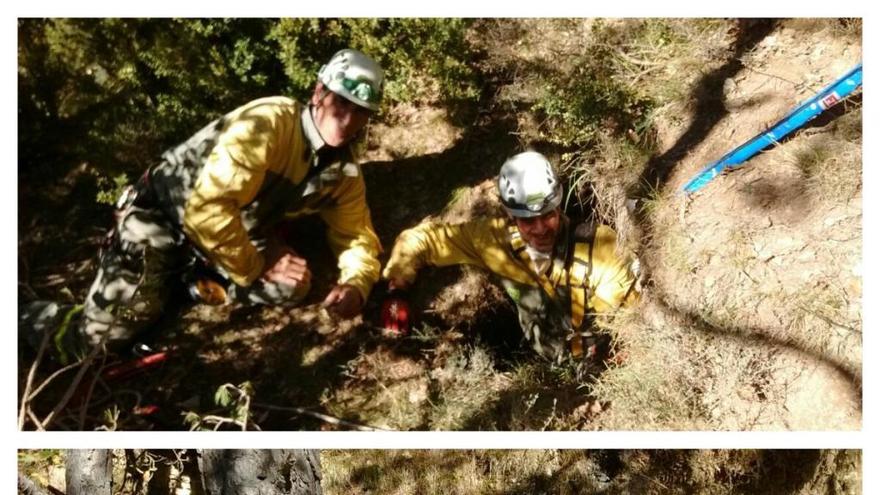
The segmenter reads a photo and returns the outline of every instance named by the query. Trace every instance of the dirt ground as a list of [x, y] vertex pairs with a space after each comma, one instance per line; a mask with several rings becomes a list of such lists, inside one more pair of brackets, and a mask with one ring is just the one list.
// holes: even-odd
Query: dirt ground
[[[698, 170], [763, 129], [861, 60], [861, 48], [810, 20], [782, 21], [737, 58], [739, 63], [704, 68], [724, 83], [707, 90], [668, 104], [658, 131], [659, 151], [649, 164], [665, 169], [665, 188], [650, 217], [640, 255], [649, 269], [650, 282], [632, 330], [654, 328], [655, 335], [640, 338], [630, 354], [701, 362], [700, 420], [661, 419], [661, 410], [630, 410], [624, 418], [614, 404], [599, 404], [593, 391], [573, 381], [568, 371], [535, 360], [521, 344], [513, 306], [484, 273], [464, 267], [423, 271], [412, 296], [422, 318], [410, 338], [385, 337], [375, 323], [383, 288], [377, 286], [367, 303], [363, 319], [335, 321], [317, 305], [333, 282], [335, 264], [323, 241], [323, 226], [314, 218], [296, 223], [291, 243], [309, 259], [316, 277], [308, 305], [294, 309], [195, 306], [178, 319], [172, 311], [152, 345], [171, 352], [165, 367], [97, 395], [85, 417], [87, 426], [126, 429], [184, 429], [183, 413], [228, 415], [214, 400], [218, 386], [248, 382], [254, 387], [251, 417], [262, 430], [347, 429], [355, 425], [392, 429], [642, 429], [654, 427], [693, 429], [818, 429], [851, 430], [861, 428], [861, 103], [847, 103], [834, 118], [814, 124], [687, 199], [674, 193]], [[466, 127], [454, 126], [444, 108], [394, 108], [388, 124], [372, 124], [363, 160], [372, 217], [387, 252], [398, 232], [430, 217], [454, 221], [498, 213], [492, 179], [504, 159], [530, 143], [530, 112], [508, 102], [529, 84], [526, 76], [522, 85], [497, 83]], [[89, 256], [99, 241], [107, 209], [74, 205], [64, 229], [36, 229], [57, 224], [48, 213], [19, 226], [20, 281], [32, 294], [76, 301], [90, 281], [95, 266]], [[502, 67], [514, 56], [547, 61], [561, 50], [578, 48], [574, 40], [545, 51], [536, 30], [489, 24], [498, 30], [475, 35], [490, 54], [480, 63]], [[48, 210], [70, 208], [88, 171], [61, 180]], [[525, 33], [526, 56], [489, 41]], [[47, 247], [78, 231], [78, 245], [58, 256]], [[60, 385], [34, 407], [42, 418], [64, 388]], [[651, 363], [626, 363], [601, 379], [635, 373]], [[72, 411], [55, 426], [76, 429], [79, 411]], [[573, 33], [588, 33], [588, 23], [567, 22]], [[709, 99], [722, 106], [706, 116], [701, 101]], [[21, 383], [30, 364], [27, 351], [21, 351]], [[158, 405], [152, 414], [134, 414], [136, 406]], [[20, 183], [20, 197], [39, 193]], [[635, 415], [649, 422], [632, 424]]]
[[[656, 217], [688, 247], [677, 263], [664, 263], [670, 237], [659, 233], [653, 257], [657, 290], [669, 305], [712, 321], [722, 339], [741, 339], [743, 346], [756, 352], [754, 359], [766, 362], [760, 391], [738, 391], [737, 396], [719, 399], [716, 405], [724, 429], [859, 429], [861, 424], [861, 142], [848, 142], [848, 135], [861, 130], [859, 103], [848, 102], [835, 110], [850, 113], [834, 117], [822, 116], [797, 135], [751, 160], [745, 167], [718, 178], [690, 199], [676, 198]], [[704, 140], [679, 160], [669, 180], [670, 189], [680, 189], [699, 169], [773, 123], [861, 61], [860, 48], [815, 31], [816, 25], [805, 20], [787, 22], [759, 42], [743, 60], [743, 68], [723, 82], [723, 99], [727, 114], [719, 118]], [[681, 130], [672, 130], [666, 140], [680, 139]], [[825, 159], [830, 171], [810, 166]]]

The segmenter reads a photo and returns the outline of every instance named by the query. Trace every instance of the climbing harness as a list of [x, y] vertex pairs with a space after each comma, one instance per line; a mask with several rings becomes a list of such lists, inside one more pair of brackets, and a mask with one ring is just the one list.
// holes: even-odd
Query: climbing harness
[[[556, 299], [556, 288], [562, 283], [567, 283], [570, 295], [572, 334], [569, 338], [569, 346], [573, 356], [577, 358], [583, 355], [585, 349], [584, 340], [593, 337], [592, 332], [579, 332], [583, 323], [589, 294], [589, 281], [592, 271], [592, 261], [593, 239], [592, 235], [585, 238], [575, 238], [570, 260], [566, 263], [555, 256], [549, 272], [549, 276], [545, 273], [534, 274], [535, 279], [550, 299]], [[508, 229], [511, 248], [516, 255], [528, 266], [531, 261], [526, 250], [526, 243], [515, 225], [510, 225]]]

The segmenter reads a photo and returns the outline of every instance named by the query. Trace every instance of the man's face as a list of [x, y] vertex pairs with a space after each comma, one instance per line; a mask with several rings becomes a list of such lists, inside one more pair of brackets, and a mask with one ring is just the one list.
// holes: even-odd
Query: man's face
[[323, 86], [319, 83], [316, 87], [312, 97], [312, 102], [315, 108], [314, 120], [317, 128], [323, 140], [330, 146], [337, 147], [344, 145], [354, 138], [357, 134], [366, 124], [370, 116], [369, 110], [356, 104], [328, 90], [322, 99], [321, 94], [325, 92]]
[[550, 253], [553, 249], [560, 226], [560, 210], [557, 208], [552, 211], [539, 216], [527, 218], [514, 217], [516, 225], [524, 241], [533, 248], [541, 252]]

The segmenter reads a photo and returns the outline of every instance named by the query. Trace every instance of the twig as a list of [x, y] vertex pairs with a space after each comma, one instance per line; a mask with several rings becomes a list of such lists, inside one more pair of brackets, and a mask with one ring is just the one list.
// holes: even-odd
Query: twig
[[47, 378], [28, 396], [27, 400], [30, 401], [34, 399], [40, 392], [48, 386], [48, 384], [63, 373], [79, 366], [79, 362], [77, 362], [66, 366], [57, 370], [51, 375]]
[[113, 391], [114, 396], [119, 396], [125, 394], [129, 394], [134, 396], [135, 400], [135, 407], [139, 406], [143, 400], [143, 396], [138, 390], [125, 388], [127, 389], [117, 389]]
[[47, 428], [51, 422], [66, 405], [72, 397], [89, 366], [91, 362], [103, 346], [95, 346], [85, 358], [80, 363], [81, 367], [70, 386], [62, 397], [61, 401], [57, 404], [53, 410], [42, 422], [45, 428]]
[[637, 59], [633, 57], [618, 49], [619, 50], [615, 50], [615, 54], [624, 60], [638, 66], [645, 67], [656, 67], [666, 65], [668, 64], [665, 61], [655, 62]]
[[757, 284], [759, 283], [744, 269], [739, 270], [750, 280], [754, 283]]
[[231, 418], [213, 415], [211, 415], [202, 417], [198, 423], [197, 423], [189, 430], [192, 431], [198, 426], [202, 423], [216, 422], [216, 425], [214, 427], [214, 431], [216, 431], [224, 424], [231, 423], [242, 428], [244, 432], [246, 429], [246, 423]]
[[297, 414], [310, 416], [319, 419], [328, 423], [346, 426], [353, 428], [359, 431], [391, 431], [386, 429], [361, 425], [320, 413], [315, 412], [299, 407], [290, 407], [278, 406], [267, 404], [254, 402], [252, 406], [256, 407], [271, 410], [296, 412]]
[[[800, 83], [793, 81], [781, 76], [761, 71], [753, 67], [751, 67], [743, 63], [744, 67], [749, 70], [756, 73], [772, 78], [777, 79], [790, 84], [796, 87], [802, 85], [806, 86], [805, 82]], [[815, 89], [818, 90], [818, 88], [813, 88], [811, 85], [811, 89]], [[743, 60], [738, 59], [742, 64]]]
[[99, 376], [97, 380], [96, 385], [100, 385], [100, 386], [106, 394], [97, 397], [91, 400], [90, 404], [90, 408], [100, 406], [113, 399], [114, 390], [105, 382], [103, 378]]
[[643, 478], [656, 484], [660, 487], [669, 492], [669, 488], [660, 482], [653, 478], [647, 476], [637, 472], [635, 474], [642, 477]]
[[20, 289], [22, 289], [26, 292], [28, 296], [33, 298], [35, 300], [39, 299], [39, 296], [33, 288], [28, 283], [24, 282], [19, 282], [18, 284]]
[[250, 405], [250, 396], [247, 394], [242, 394], [244, 397], [244, 405], [243, 409], [244, 411], [242, 423], [241, 427], [242, 431], [246, 431], [247, 427], [248, 417]]
[[805, 307], [802, 305], [798, 305], [802, 310], [815, 316], [832, 326], [857, 334], [861, 334], [862, 332], [855, 328], [836, 322], [832, 320], [828, 317], [818, 312]]
[[100, 378], [103, 371], [106, 365], [107, 357], [107, 353], [104, 352], [101, 365], [96, 372], [92, 380], [86, 393], [85, 399], [81, 405], [79, 417], [79, 432], [84, 430], [86, 416], [89, 406], [95, 385]]
[[44, 330], [44, 335], [42, 340], [36, 357], [29, 371], [24, 392], [22, 396], [18, 428], [21, 432], [24, 426], [25, 413], [28, 408], [28, 406], [30, 399], [30, 392], [36, 371], [42, 359], [48, 344], [50, 332]]
[[45, 430], [42, 424], [39, 420], [36, 415], [30, 407], [28, 407], [27, 410], [27, 414], [29, 418], [35, 425], [37, 431], [45, 431]]

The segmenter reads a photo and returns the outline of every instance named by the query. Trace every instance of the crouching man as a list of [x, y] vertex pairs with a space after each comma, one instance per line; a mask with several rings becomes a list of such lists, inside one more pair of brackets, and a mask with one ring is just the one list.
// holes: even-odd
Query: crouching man
[[130, 342], [161, 315], [176, 284], [181, 283], [197, 260], [219, 276], [212, 281], [193, 281], [191, 291], [195, 298], [214, 303], [237, 301], [250, 304], [299, 305], [311, 287], [311, 266], [279, 236], [277, 227], [282, 220], [316, 212], [327, 226], [328, 243], [338, 258], [339, 277], [324, 299], [324, 306], [344, 319], [357, 316], [379, 276], [381, 246], [373, 228], [366, 201], [364, 178], [348, 147], [380, 105], [384, 76], [379, 65], [363, 53], [349, 49], [338, 51], [321, 70], [309, 103], [305, 105], [284, 96], [262, 98], [246, 104], [207, 125], [182, 144], [163, 153], [161, 162], [149, 168], [117, 204], [117, 221], [100, 256], [99, 270], [77, 318], [69, 307], [38, 301], [20, 311], [20, 327], [32, 342], [40, 342], [44, 332], [54, 332], [52, 339], [63, 363], [72, 352], [79, 353], [103, 344], [116, 349]]

